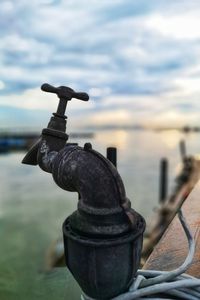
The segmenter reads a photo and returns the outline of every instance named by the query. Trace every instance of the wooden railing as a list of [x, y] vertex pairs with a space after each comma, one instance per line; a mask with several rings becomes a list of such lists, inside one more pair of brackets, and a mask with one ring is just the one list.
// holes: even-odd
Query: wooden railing
[[[143, 269], [150, 269], [168, 271], [176, 268], [181, 265], [185, 258], [187, 254], [188, 248], [187, 240], [183, 230], [181, 226], [177, 216], [176, 216], [159, 242], [155, 247], [152, 253], [145, 264]], [[185, 201], [182, 207], [183, 213], [190, 228], [195, 238], [196, 242], [196, 247], [195, 256], [191, 265], [187, 272], [189, 274], [200, 278], [200, 182], [198, 182], [188, 197]]]

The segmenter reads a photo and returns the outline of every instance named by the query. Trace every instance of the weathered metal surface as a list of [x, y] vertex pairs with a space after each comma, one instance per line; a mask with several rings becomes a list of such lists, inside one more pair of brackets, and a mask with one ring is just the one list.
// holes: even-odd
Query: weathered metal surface
[[[54, 93], [59, 97], [59, 102], [56, 113], [53, 113], [53, 117], [51, 117], [48, 127], [45, 131], [45, 135], [50, 137], [54, 136], [53, 144], [51, 146], [55, 148], [61, 149], [65, 144], [68, 138], [68, 135], [64, 134], [66, 130], [66, 121], [67, 117], [65, 115], [65, 110], [68, 102], [73, 98], [88, 102], [89, 98], [88, 94], [80, 92], [76, 93], [73, 89], [64, 86], [54, 87], [46, 83], [41, 86], [42, 90], [46, 92]], [[32, 147], [23, 159], [22, 163], [32, 165], [38, 165], [38, 159], [37, 155], [39, 148], [40, 142], [40, 138]], [[48, 142], [51, 143], [51, 137]]]
[[63, 234], [65, 249], [66, 264], [73, 275], [78, 282], [85, 293], [92, 298], [101, 299], [109, 299], [127, 290], [139, 266], [145, 222], [143, 218], [131, 208], [130, 200], [127, 199], [122, 179], [117, 170], [111, 162], [99, 153], [93, 150], [91, 144], [87, 143], [84, 148], [74, 145], [66, 145], [68, 137], [65, 133], [66, 120], [65, 109], [68, 101], [73, 97], [86, 101], [90, 98], [84, 93], [75, 93], [71, 88], [63, 87], [55, 88], [45, 83], [42, 87], [44, 91], [56, 93], [60, 99], [57, 111], [53, 116], [50, 121], [47, 128], [42, 131], [41, 141], [38, 146], [37, 161], [42, 170], [51, 173], [58, 186], [65, 190], [79, 193], [78, 209], [66, 219], [63, 225]]
[[[145, 269], [166, 270], [166, 271], [174, 269], [178, 267], [184, 260], [187, 254], [188, 249], [187, 240], [183, 230], [180, 224], [177, 215], [168, 228], [164, 235], [154, 249], [152, 253], [144, 266]], [[192, 265], [188, 270], [187, 273], [194, 276], [200, 278], [200, 195], [200, 183], [199, 181], [182, 206], [183, 212], [188, 224], [192, 231], [195, 237], [196, 243], [196, 250]]]
[[[91, 149], [91, 147], [66, 146], [56, 154], [56, 152], [51, 150], [51, 141], [49, 144], [44, 133], [39, 151], [39, 165], [46, 171], [51, 172], [56, 183], [63, 189], [70, 191], [76, 191], [80, 196], [78, 204], [78, 210], [73, 213], [63, 224], [63, 233], [65, 249], [66, 264], [86, 294], [94, 298], [108, 299], [117, 295], [125, 291], [130, 284], [132, 279], [138, 268], [142, 244], [142, 239], [145, 223], [143, 219], [130, 207], [130, 203], [126, 196], [122, 180], [115, 167], [99, 153]], [[45, 147], [41, 144], [45, 141]]]

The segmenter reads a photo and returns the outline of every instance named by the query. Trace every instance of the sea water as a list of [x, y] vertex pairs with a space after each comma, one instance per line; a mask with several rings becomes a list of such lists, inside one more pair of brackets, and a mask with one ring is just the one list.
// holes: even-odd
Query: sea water
[[[81, 291], [67, 268], [60, 268], [50, 271], [46, 270], [47, 253], [53, 242], [62, 237], [61, 227], [64, 219], [76, 209], [77, 203], [77, 194], [61, 190], [54, 182], [51, 175], [42, 171], [36, 166], [21, 165], [21, 161], [25, 153], [19, 153], [0, 154], [0, 300], [33, 300], [37, 299], [60, 300], [75, 300], [80, 299]], [[86, 142], [91, 142], [94, 149], [105, 155], [107, 146], [116, 146], [118, 150], [118, 170], [125, 184], [127, 196], [132, 201], [132, 207], [140, 213], [149, 221], [153, 210], [158, 205], [159, 175], [159, 160], [164, 157], [169, 158], [169, 193], [173, 186], [173, 181], [177, 171], [177, 167], [180, 163], [179, 140], [185, 138], [188, 154], [197, 154], [200, 150], [200, 137], [198, 133], [186, 134], [175, 130], [165, 131], [136, 130], [134, 131], [116, 130], [114, 131], [96, 131], [93, 140], [71, 140], [71, 142], [78, 142], [81, 147]]]

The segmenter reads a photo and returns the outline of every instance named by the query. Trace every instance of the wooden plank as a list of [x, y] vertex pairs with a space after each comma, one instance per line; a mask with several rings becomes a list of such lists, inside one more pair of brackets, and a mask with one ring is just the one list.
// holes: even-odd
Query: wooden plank
[[[188, 246], [186, 237], [177, 216], [176, 216], [157, 245], [155, 247], [152, 253], [145, 264], [144, 269], [166, 270], [167, 271], [174, 269], [181, 265], [185, 258], [187, 254], [188, 250]], [[199, 181], [185, 201], [182, 207], [183, 213], [192, 232], [195, 237], [196, 243], [196, 247], [195, 256], [191, 266], [186, 273], [200, 278], [200, 183]]]

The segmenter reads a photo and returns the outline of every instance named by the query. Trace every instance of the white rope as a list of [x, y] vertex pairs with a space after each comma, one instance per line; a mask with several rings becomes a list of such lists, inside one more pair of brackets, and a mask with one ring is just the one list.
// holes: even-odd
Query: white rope
[[[172, 271], [166, 272], [168, 271], [142, 270], [138, 270], [137, 275], [133, 283], [127, 292], [111, 299], [112, 300], [143, 300], [141, 299], [150, 300], [171, 300], [175, 298], [170, 298], [170, 296], [174, 297], [178, 300], [200, 300], [200, 280], [192, 276], [183, 273], [188, 269], [191, 264], [195, 253], [195, 241], [192, 235], [184, 217], [181, 210], [178, 212], [178, 216], [185, 233], [187, 237], [189, 247], [189, 251], [187, 256], [183, 264], [178, 268]], [[83, 294], [81, 297], [82, 300], [95, 300]], [[159, 294], [159, 297], [155, 296]]]

